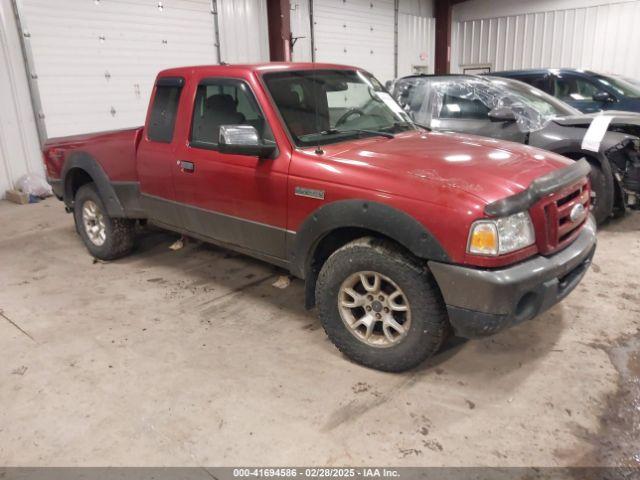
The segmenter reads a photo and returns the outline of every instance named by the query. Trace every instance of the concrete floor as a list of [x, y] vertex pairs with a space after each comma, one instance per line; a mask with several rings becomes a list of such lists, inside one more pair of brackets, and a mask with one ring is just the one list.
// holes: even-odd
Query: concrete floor
[[178, 237], [157, 231], [144, 234], [134, 255], [112, 263], [95, 263], [76, 236], [72, 222], [58, 201], [51, 199], [39, 204], [20, 206], [0, 201], [0, 465], [181, 465], [231, 466], [236, 465], [501, 465], [640, 465], [640, 394], [640, 214], [634, 214], [608, 225], [600, 234], [594, 265], [579, 288], [563, 303], [537, 319], [482, 341], [451, 341], [444, 352], [414, 371], [401, 375], [376, 372], [350, 363], [329, 343], [313, 312], [304, 311], [302, 282], [295, 281], [285, 290], [271, 286], [281, 272], [266, 264], [213, 247], [193, 243], [176, 252], [167, 248]]

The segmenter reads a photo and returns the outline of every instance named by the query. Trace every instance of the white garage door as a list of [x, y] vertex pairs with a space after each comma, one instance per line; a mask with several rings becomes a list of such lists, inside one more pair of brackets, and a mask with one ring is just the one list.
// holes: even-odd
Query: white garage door
[[383, 82], [394, 79], [394, 0], [313, 0], [315, 61], [347, 64], [361, 67], [370, 72]]
[[[212, 0], [19, 0], [23, 27], [28, 33], [28, 41], [32, 54], [48, 137], [137, 126], [143, 123], [154, 78], [159, 70], [177, 66], [218, 63]], [[227, 23], [234, 12], [250, 15], [248, 32], [264, 35], [266, 22], [265, 0], [248, 0], [257, 5], [264, 16], [256, 15], [253, 8], [233, 9], [225, 8], [231, 0], [219, 0], [217, 5]], [[268, 60], [268, 51], [259, 53], [249, 52], [247, 61]], [[243, 61], [227, 46], [223, 60]]]

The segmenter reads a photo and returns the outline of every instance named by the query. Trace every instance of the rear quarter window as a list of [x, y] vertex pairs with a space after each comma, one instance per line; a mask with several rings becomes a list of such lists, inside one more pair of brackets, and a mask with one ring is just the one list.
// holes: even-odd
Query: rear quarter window
[[160, 79], [156, 86], [156, 91], [151, 110], [150, 118], [147, 135], [149, 140], [159, 142], [168, 143], [172, 142], [181, 91], [182, 89], [182, 79]]

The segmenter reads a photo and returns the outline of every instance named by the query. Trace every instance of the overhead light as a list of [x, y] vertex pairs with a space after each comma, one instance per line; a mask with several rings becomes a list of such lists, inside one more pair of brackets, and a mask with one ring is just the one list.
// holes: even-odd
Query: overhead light
[[453, 162], [464, 162], [469, 161], [473, 158], [469, 155], [465, 154], [456, 154], [452, 155], [449, 155], [444, 157], [446, 161]]

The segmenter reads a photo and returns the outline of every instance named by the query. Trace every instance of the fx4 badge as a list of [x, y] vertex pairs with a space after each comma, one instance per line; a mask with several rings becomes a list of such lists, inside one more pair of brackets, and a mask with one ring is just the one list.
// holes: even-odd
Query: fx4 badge
[[325, 196], [325, 190], [319, 190], [307, 188], [296, 186], [295, 189], [295, 195], [299, 196], [312, 198], [322, 200], [324, 200]]

